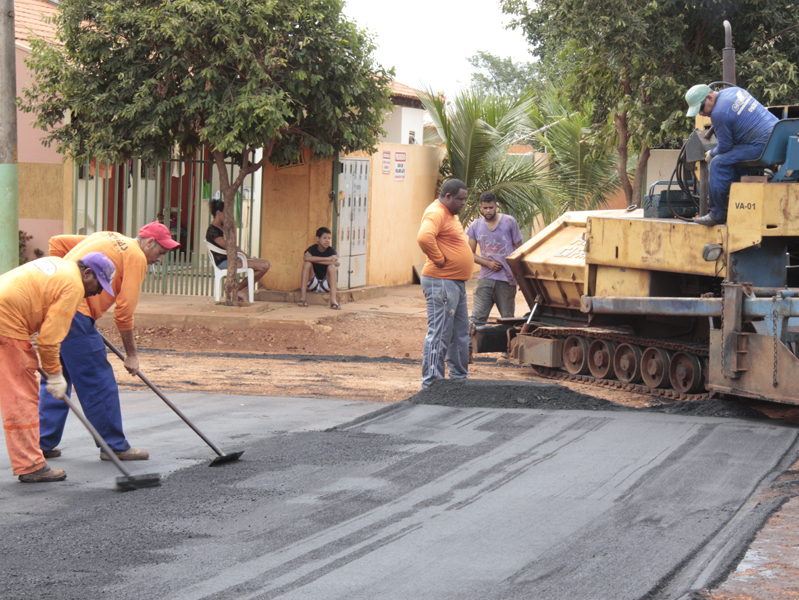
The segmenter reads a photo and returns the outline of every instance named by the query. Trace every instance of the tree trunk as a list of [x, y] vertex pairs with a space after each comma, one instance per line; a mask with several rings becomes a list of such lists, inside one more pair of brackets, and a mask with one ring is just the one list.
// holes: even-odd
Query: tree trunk
[[231, 185], [223, 152], [212, 151], [212, 155], [216, 164], [220, 182], [220, 190], [224, 203], [224, 214], [223, 235], [225, 242], [227, 254], [227, 274], [224, 287], [224, 296], [227, 305], [232, 306], [236, 303], [238, 286], [236, 274], [238, 257], [237, 252], [235, 209], [235, 195], [237, 187], [235, 182]]
[[633, 191], [627, 173], [628, 147], [630, 136], [627, 121], [627, 111], [614, 114], [614, 123], [617, 129], [619, 140], [617, 148], [619, 158], [618, 163], [618, 171], [620, 183], [625, 195], [627, 206], [633, 205]]
[[646, 168], [650, 154], [650, 149], [645, 141], [642, 145], [636, 166], [633, 189], [634, 204], [641, 206], [645, 184], [644, 179]]
[[219, 172], [220, 190], [224, 203], [224, 215], [223, 236], [225, 241], [227, 254], [227, 273], [225, 281], [225, 298], [228, 305], [232, 306], [236, 304], [238, 284], [236, 274], [238, 260], [236, 235], [237, 225], [235, 219], [235, 198], [236, 192], [242, 185], [246, 176], [260, 169], [268, 160], [275, 142], [273, 137], [265, 147], [263, 155], [260, 161], [256, 163], [250, 163], [249, 158], [253, 148], [245, 147], [242, 152], [242, 166], [235, 180], [231, 182], [229, 176], [224, 153], [208, 148]]

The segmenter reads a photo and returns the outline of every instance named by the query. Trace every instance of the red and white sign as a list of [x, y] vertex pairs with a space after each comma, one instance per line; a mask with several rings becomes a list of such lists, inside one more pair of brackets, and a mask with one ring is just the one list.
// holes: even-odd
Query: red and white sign
[[383, 151], [382, 174], [390, 174], [391, 168], [390, 170], [391, 158], [391, 151]]
[[395, 152], [395, 156], [394, 158], [395, 162], [394, 167], [394, 181], [405, 181], [406, 163], [406, 152]]

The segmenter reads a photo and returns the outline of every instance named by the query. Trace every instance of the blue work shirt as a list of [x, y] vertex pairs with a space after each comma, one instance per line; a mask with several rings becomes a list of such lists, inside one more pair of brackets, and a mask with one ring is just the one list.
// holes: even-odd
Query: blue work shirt
[[711, 113], [711, 120], [719, 144], [711, 151], [711, 155], [715, 156], [729, 152], [736, 145], [745, 145], [765, 144], [778, 119], [772, 114], [746, 90], [738, 87], [725, 88], [719, 92], [714, 106]]

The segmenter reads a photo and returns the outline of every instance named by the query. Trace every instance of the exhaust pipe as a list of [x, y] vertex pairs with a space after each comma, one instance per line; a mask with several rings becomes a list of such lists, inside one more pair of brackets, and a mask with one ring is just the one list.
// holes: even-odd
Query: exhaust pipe
[[736, 86], [735, 52], [732, 42], [731, 24], [726, 19], [723, 23], [725, 34], [725, 46], [722, 52], [723, 66], [723, 82]]

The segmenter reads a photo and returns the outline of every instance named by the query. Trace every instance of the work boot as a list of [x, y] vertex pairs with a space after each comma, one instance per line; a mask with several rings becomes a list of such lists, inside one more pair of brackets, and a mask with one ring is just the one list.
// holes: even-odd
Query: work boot
[[48, 464], [36, 471], [18, 476], [19, 481], [27, 483], [50, 482], [62, 481], [66, 479], [66, 474], [64, 470], [54, 469], [50, 468]]
[[[124, 461], [139, 460], [149, 460], [149, 453], [143, 450], [134, 448], [129, 448], [128, 450], [121, 452], [115, 452], [117, 458]], [[112, 459], [103, 451], [100, 452], [100, 460], [110, 461]]]
[[710, 214], [700, 217], [695, 217], [693, 220], [695, 223], [710, 227], [718, 225], [722, 225], [725, 224], [725, 220], [717, 221], [710, 216]]
[[54, 449], [43, 451], [43, 453], [44, 457], [48, 459], [53, 458], [60, 457], [62, 453], [60, 449], [56, 448], [52, 448]]

